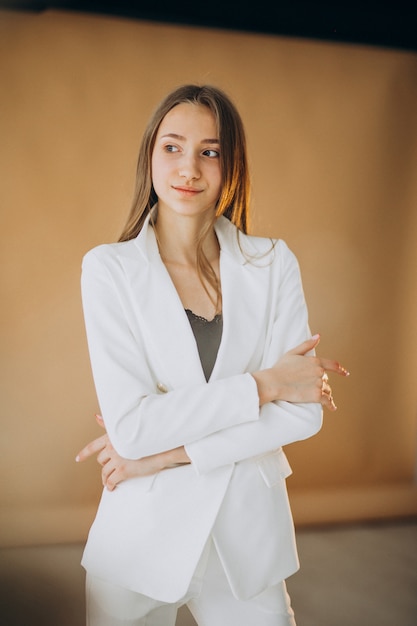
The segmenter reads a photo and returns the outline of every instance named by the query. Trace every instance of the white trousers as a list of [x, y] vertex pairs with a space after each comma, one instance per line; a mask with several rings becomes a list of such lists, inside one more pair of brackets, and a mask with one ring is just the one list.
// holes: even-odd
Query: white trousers
[[178, 608], [183, 605], [187, 605], [199, 626], [296, 626], [288, 595], [284, 581], [269, 588], [254, 598], [244, 601], [236, 599], [233, 595], [214, 545], [210, 540], [185, 597], [175, 604], [167, 604], [112, 584], [87, 574], [86, 594], [87, 598], [87, 626], [175, 626]]

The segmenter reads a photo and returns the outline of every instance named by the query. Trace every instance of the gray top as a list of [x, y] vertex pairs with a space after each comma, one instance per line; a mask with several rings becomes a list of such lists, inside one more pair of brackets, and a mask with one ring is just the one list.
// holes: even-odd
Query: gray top
[[210, 321], [203, 317], [196, 315], [190, 309], [185, 309], [187, 315], [195, 337], [199, 354], [206, 380], [208, 381], [212, 372], [217, 356], [222, 334], [223, 322], [221, 313], [217, 315]]

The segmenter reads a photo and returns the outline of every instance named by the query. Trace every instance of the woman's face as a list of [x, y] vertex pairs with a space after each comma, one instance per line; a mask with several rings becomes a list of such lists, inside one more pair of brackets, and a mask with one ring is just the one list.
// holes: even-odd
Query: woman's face
[[192, 216], [213, 212], [220, 195], [222, 179], [219, 154], [220, 144], [215, 119], [209, 108], [202, 105], [182, 103], [170, 110], [162, 121], [158, 130], [152, 155], [152, 181], [158, 200], [158, 212], [171, 211], [181, 215]]

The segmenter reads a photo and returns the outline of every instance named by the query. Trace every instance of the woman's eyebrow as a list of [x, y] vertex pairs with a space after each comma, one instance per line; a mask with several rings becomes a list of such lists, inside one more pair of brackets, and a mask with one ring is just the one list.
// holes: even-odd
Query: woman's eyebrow
[[187, 139], [183, 136], [175, 133], [168, 133], [162, 136], [161, 135], [161, 139], [166, 138], [171, 138], [181, 140], [183, 141]]
[[[171, 138], [176, 139], [182, 141], [186, 141], [186, 137], [183, 136], [176, 133], [168, 133], [162, 136], [161, 135], [161, 139], [167, 138]], [[208, 138], [202, 140], [201, 143], [206, 144], [218, 144], [220, 143], [218, 139], [216, 138]]]

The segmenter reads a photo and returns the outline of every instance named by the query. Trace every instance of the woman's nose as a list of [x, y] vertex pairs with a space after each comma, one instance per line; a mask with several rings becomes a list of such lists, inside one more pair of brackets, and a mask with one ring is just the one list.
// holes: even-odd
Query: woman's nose
[[198, 164], [198, 159], [192, 154], [183, 155], [179, 168], [179, 175], [187, 180], [196, 179], [200, 177], [200, 170]]

